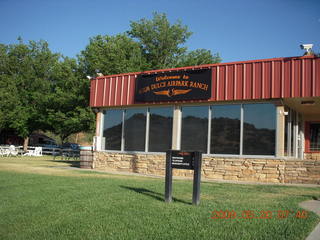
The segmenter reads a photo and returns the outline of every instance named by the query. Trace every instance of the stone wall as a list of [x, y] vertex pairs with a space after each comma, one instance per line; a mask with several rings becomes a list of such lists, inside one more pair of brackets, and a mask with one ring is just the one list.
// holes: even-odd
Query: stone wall
[[311, 160], [315, 160], [320, 161], [320, 152], [316, 152], [314, 153], [305, 153], [305, 159]]
[[[250, 158], [211, 157], [207, 156], [203, 157], [202, 168], [202, 177], [209, 179], [244, 181], [258, 182], [281, 183], [307, 183], [320, 184], [320, 155], [314, 155], [306, 156], [306, 160], [288, 159], [272, 159]], [[94, 152], [93, 169], [113, 171], [133, 172], [138, 173], [165, 176], [165, 154], [131, 154], [102, 152]], [[173, 169], [173, 176], [178, 176], [193, 177], [193, 170], [187, 170]]]

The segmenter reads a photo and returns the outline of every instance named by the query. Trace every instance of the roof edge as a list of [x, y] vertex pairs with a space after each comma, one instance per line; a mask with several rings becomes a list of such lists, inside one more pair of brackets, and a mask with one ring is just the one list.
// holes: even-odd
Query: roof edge
[[310, 59], [319, 58], [315, 55], [309, 55], [304, 56], [286, 57], [277, 58], [261, 59], [252, 60], [240, 61], [222, 63], [208, 64], [191, 66], [163, 69], [151, 70], [139, 72], [133, 72], [117, 74], [108, 75], [100, 76], [92, 79], [90, 80], [95, 80], [103, 79], [109, 77], [118, 77], [131, 75], [146, 74], [150, 74], [162, 72], [166, 72], [183, 70], [194, 69], [200, 69], [212, 67], [217, 66], [223, 66], [240, 64], [253, 63], [263, 62], [278, 61], [284, 61], [300, 59]]

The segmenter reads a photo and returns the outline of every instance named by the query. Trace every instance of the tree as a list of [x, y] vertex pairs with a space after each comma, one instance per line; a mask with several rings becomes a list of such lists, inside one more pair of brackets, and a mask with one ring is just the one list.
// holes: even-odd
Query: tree
[[25, 139], [24, 144], [25, 151], [28, 144], [28, 138], [31, 133], [37, 130], [50, 130], [59, 135], [63, 142], [70, 134], [93, 129], [94, 115], [88, 105], [89, 99], [89, 83], [79, 70], [77, 63], [75, 59], [63, 58], [60, 54], [52, 53], [49, 48], [47, 42], [43, 41], [36, 42], [32, 41], [25, 45], [20, 39], [18, 44], [6, 45], [0, 45], [0, 115], [0, 129], [7, 128], [15, 130], [17, 134]]
[[6, 128], [7, 122], [8, 109], [10, 109], [10, 103], [14, 102], [9, 100], [11, 99], [10, 98], [15, 95], [11, 94], [8, 90], [11, 89], [8, 85], [10, 82], [5, 74], [6, 69], [8, 60], [7, 50], [8, 52], [7, 46], [3, 44], [0, 44], [0, 134], [2, 130], [2, 129]]
[[96, 76], [96, 70], [100, 70], [104, 75], [143, 71], [147, 70], [168, 68], [215, 63], [222, 61], [217, 53], [212, 55], [210, 50], [202, 49], [198, 49], [188, 52], [184, 45], [192, 33], [188, 31], [188, 27], [184, 25], [179, 21], [173, 24], [170, 23], [165, 14], [154, 13], [152, 19], [150, 20], [144, 18], [130, 24], [131, 29], [125, 33], [112, 36], [104, 36], [98, 35], [90, 39], [90, 42], [77, 58], [84, 75]]
[[189, 52], [181, 56], [181, 57], [177, 59], [176, 67], [193, 66], [195, 66], [205, 64], [217, 63], [221, 62], [221, 59], [218, 53], [212, 55], [210, 50], [202, 49], [197, 49], [193, 51], [191, 51]]
[[128, 34], [135, 39], [136, 39], [141, 46], [143, 52], [143, 56], [147, 59], [147, 62], [151, 65], [151, 69], [158, 69], [174, 67], [176, 63], [176, 59], [186, 53], [187, 48], [182, 46], [187, 40], [191, 36], [192, 32], [189, 32], [187, 26], [182, 25], [181, 21], [177, 21], [176, 23], [171, 25], [166, 16], [166, 14], [153, 13], [153, 19], [149, 20], [144, 18], [136, 22], [131, 21], [131, 30], [128, 31]]
[[125, 34], [119, 34], [114, 36], [107, 36], [98, 35], [92, 38], [90, 38], [90, 42], [78, 57], [79, 62], [80, 66], [84, 74], [93, 76], [96, 74], [95, 70], [99, 70], [105, 75], [116, 74], [128, 72], [135, 72], [147, 69], [147, 65], [146, 60], [142, 55], [141, 49], [139, 44]]
[[62, 143], [72, 134], [93, 129], [94, 115], [89, 106], [89, 88], [87, 79], [82, 77], [82, 75], [79, 71], [77, 63], [75, 59], [66, 58], [54, 65], [51, 80], [51, 90], [44, 106], [44, 115], [46, 118], [45, 123], [47, 124], [46, 129], [51, 131], [59, 136], [62, 142]]
[[25, 139], [24, 144], [24, 149], [26, 150], [29, 135], [34, 131], [42, 128], [43, 126], [41, 120], [42, 116], [41, 109], [42, 103], [49, 86], [48, 82], [54, 62], [58, 61], [60, 54], [54, 54], [49, 50], [47, 42], [43, 41], [36, 42], [31, 40], [28, 44], [24, 44], [20, 38], [19, 43], [10, 45], [1, 45], [1, 59], [0, 63], [1, 75], [0, 79], [1, 83], [2, 100], [1, 103], [1, 111], [5, 113], [5, 117], [1, 120], [3, 126], [13, 129], [17, 132], [17, 134]]

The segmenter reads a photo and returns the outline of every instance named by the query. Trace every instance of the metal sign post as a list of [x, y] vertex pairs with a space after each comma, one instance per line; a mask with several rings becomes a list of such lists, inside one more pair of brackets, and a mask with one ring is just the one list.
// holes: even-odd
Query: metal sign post
[[190, 152], [184, 151], [168, 150], [166, 154], [166, 165], [165, 188], [165, 202], [170, 203], [172, 200], [172, 168], [185, 169], [189, 169], [194, 170], [193, 187], [193, 194], [192, 201], [193, 205], [199, 205], [200, 201], [200, 192], [201, 172], [201, 168], [202, 156], [201, 152]]
[[199, 205], [200, 201], [200, 190], [201, 174], [201, 170], [202, 156], [201, 152], [194, 152], [194, 159], [195, 159], [194, 164], [194, 168], [193, 187], [193, 197], [192, 201], [194, 205]]
[[171, 163], [172, 151], [167, 151], [166, 154], [166, 167], [165, 184], [165, 202], [170, 203], [172, 200], [172, 167]]

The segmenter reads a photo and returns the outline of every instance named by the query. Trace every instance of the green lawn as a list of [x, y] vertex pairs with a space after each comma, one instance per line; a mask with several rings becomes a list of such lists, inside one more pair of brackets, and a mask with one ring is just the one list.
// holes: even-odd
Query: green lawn
[[[201, 201], [200, 206], [191, 206], [192, 192], [192, 181], [176, 180], [173, 184], [174, 203], [168, 204], [163, 202], [164, 186], [164, 179], [123, 176], [54, 168], [58, 166], [68, 166], [68, 163], [44, 158], [35, 159], [31, 158], [0, 158], [0, 239], [123, 239], [276, 239], [305, 239], [320, 220], [314, 213], [308, 212], [308, 217], [300, 219], [295, 217], [296, 212], [304, 209], [298, 208], [298, 203], [310, 199], [320, 197], [320, 188], [256, 185], [247, 185], [205, 182], [201, 184]], [[260, 211], [273, 211], [272, 219], [243, 219], [239, 218], [245, 210], [253, 211], [256, 217], [261, 216]], [[233, 210], [238, 216], [234, 219], [211, 219], [212, 211]], [[280, 220], [277, 216], [277, 210], [287, 210], [291, 211], [288, 217]]]

